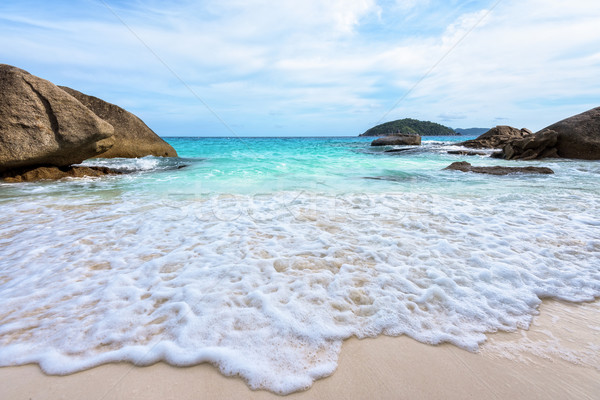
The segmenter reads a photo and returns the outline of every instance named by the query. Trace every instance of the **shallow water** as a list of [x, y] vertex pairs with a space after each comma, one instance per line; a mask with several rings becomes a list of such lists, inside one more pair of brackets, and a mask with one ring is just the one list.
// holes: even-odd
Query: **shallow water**
[[[282, 393], [302, 389], [334, 371], [343, 338], [405, 334], [425, 343], [450, 342], [474, 352], [485, 340], [486, 333], [527, 327], [543, 297], [582, 303], [600, 296], [600, 162], [557, 160], [525, 163], [446, 154], [461, 138], [426, 138], [422, 147], [396, 153], [370, 148], [370, 138], [167, 138], [181, 156], [177, 159], [92, 160], [86, 164], [110, 166], [133, 173], [102, 178], [0, 185], [0, 366], [37, 362], [49, 374], [66, 374], [106, 362], [127, 360], [143, 366], [162, 359], [177, 366], [209, 361], [226, 374], [240, 374], [252, 388], [263, 388]], [[555, 175], [490, 176], [441, 170], [460, 159], [479, 165], [545, 165], [555, 170]]]

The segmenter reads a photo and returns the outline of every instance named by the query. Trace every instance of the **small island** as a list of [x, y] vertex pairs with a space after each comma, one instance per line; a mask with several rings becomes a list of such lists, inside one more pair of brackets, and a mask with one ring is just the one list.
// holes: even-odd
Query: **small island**
[[452, 128], [436, 123], [428, 121], [422, 121], [410, 118], [406, 118], [381, 124], [369, 129], [358, 136], [377, 136], [404, 135], [435, 136], [454, 136], [459, 134], [452, 129]]

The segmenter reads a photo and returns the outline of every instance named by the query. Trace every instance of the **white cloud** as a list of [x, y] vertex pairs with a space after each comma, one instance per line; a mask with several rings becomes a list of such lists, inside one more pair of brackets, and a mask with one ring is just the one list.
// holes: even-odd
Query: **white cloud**
[[442, 37], [442, 44], [449, 46], [454, 46], [458, 44], [470, 34], [474, 30], [485, 26], [486, 22], [490, 20], [486, 19], [492, 10], [484, 9], [478, 11], [461, 15], [456, 21], [447, 27]]
[[[597, 46], [600, 41], [600, 3], [591, 0], [553, 1], [527, 0], [523, 1], [503, 0], [487, 15], [491, 2], [473, 3], [404, 0], [381, 2], [370, 0], [301, 1], [230, 0], [218, 2], [181, 1], [167, 6], [158, 1], [145, 8], [111, 6], [127, 25], [196, 93], [231, 124], [250, 126], [270, 125], [269, 118], [312, 118], [333, 125], [328, 133], [353, 134], [379, 120], [398, 100], [403, 99], [387, 118], [413, 117], [438, 121], [449, 116], [465, 116], [461, 125], [491, 126], [498, 115], [509, 118], [506, 123], [536, 128], [598, 104], [600, 56]], [[105, 8], [97, 6], [72, 18], [52, 11], [52, 6], [41, 4], [36, 12], [15, 6], [0, 5], [0, 55], [2, 59], [56, 82], [70, 85], [115, 102], [121, 101], [145, 118], [166, 126], [176, 118], [197, 123], [189, 126], [189, 134], [203, 124], [214, 124], [214, 118], [174, 76]]]

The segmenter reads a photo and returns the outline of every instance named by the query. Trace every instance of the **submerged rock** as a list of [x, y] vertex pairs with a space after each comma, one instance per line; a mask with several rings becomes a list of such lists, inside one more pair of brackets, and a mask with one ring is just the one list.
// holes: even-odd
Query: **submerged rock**
[[413, 149], [409, 148], [401, 148], [399, 149], [393, 149], [385, 150], [384, 153], [397, 153], [406, 151], [411, 150]]
[[114, 130], [111, 125], [97, 116], [77, 100], [50, 82], [32, 75], [26, 71], [9, 65], [0, 64], [0, 172], [17, 168], [45, 165], [66, 166], [79, 163], [104, 152], [111, 148], [114, 143], [113, 134]]
[[371, 146], [376, 146], [397, 145], [421, 145], [421, 135], [394, 135], [392, 136], [388, 136], [376, 139], [371, 144]]
[[473, 156], [478, 155], [487, 156], [491, 154], [483, 151], [478, 151], [460, 150], [450, 150], [446, 152], [449, 154], [456, 155], [460, 155]]
[[525, 167], [508, 167], [502, 166], [476, 167], [467, 162], [454, 162], [443, 170], [455, 170], [465, 172], [470, 172], [497, 175], [504, 175], [516, 173], [541, 174], [554, 174], [554, 171], [546, 167], [535, 167], [531, 166]]
[[493, 128], [475, 139], [474, 139], [459, 143], [458, 145], [471, 148], [496, 148], [500, 149], [506, 144], [513, 140], [522, 138], [533, 134], [530, 130], [524, 128], [520, 130], [516, 128], [508, 126], [501, 125]]
[[4, 181], [9, 183], [45, 180], [54, 180], [72, 177], [80, 178], [85, 177], [96, 177], [111, 174], [120, 174], [120, 172], [104, 167], [71, 166], [69, 167], [42, 166], [33, 169], [8, 171], [1, 174]]
[[99, 117], [111, 124], [114, 128], [115, 145], [107, 151], [97, 156], [104, 158], [112, 158], [116, 157], [133, 158], [148, 156], [176, 157], [177, 154], [173, 147], [168, 144], [154, 132], [138, 117], [120, 107], [95, 97], [84, 94], [76, 90], [62, 86], [60, 88], [74, 97]]

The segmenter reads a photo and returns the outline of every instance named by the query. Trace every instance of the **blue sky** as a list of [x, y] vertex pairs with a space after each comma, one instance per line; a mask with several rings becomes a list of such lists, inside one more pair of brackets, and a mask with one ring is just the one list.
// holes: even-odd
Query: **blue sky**
[[566, 117], [600, 105], [600, 3], [596, 0], [445, 1], [429, 0], [295, 0], [145, 1], [85, 0], [63, 1], [4, 0], [0, 5], [0, 62], [20, 67], [47, 80], [105, 99], [135, 113], [161, 136], [283, 136], [358, 135], [375, 124], [405, 117], [429, 120], [453, 127], [488, 127], [505, 124], [536, 130]]

